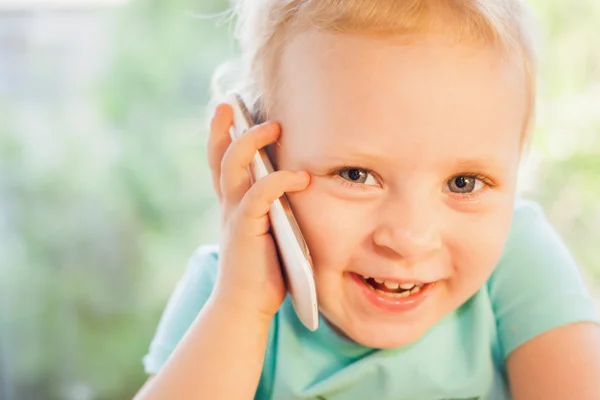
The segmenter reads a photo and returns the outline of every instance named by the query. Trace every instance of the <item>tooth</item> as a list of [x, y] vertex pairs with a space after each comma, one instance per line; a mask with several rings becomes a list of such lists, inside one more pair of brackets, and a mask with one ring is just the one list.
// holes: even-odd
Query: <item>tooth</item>
[[366, 280], [370, 279], [370, 277], [365, 275], [365, 276], [362, 277]]
[[405, 291], [399, 294], [401, 295], [398, 297], [406, 297], [410, 295], [412, 293], [409, 291]]
[[403, 283], [399, 285], [400, 288], [406, 290], [412, 289], [415, 285], [414, 283]]
[[382, 290], [376, 289], [377, 292], [387, 297], [397, 298], [402, 297], [402, 293], [394, 292], [387, 292]]
[[415, 286], [411, 291], [410, 289], [410, 293], [413, 294], [419, 291], [420, 291], [421, 287], [422, 286]]
[[398, 289], [399, 285], [399, 283], [398, 282], [388, 281], [386, 280], [384, 283], [387, 288], [390, 289]]
[[376, 283], [382, 284], [384, 281], [384, 280], [377, 278], [373, 278]]

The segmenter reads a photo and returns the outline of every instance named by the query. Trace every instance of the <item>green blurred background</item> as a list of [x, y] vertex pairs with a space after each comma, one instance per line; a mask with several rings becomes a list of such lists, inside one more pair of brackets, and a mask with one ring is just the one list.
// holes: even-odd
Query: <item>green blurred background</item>
[[[206, 116], [210, 75], [217, 64], [233, 56], [232, 25], [198, 16], [225, 11], [228, 5], [226, 0], [0, 0], [0, 301], [0, 399], [130, 399], [145, 379], [141, 362], [166, 301], [195, 246], [218, 240], [218, 215], [205, 158]], [[522, 193], [540, 201], [580, 264], [591, 289], [596, 293], [600, 282], [600, 42], [600, 2], [596, 0], [531, 0], [541, 29], [541, 63], [538, 122], [533, 148], [523, 171]]]

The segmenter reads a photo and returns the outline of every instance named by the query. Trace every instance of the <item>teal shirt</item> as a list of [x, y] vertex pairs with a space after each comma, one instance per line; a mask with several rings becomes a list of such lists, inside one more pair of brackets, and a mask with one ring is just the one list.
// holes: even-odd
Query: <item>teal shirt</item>
[[[339, 337], [322, 318], [318, 329], [312, 333], [300, 323], [287, 298], [271, 324], [263, 369], [256, 395], [256, 399], [378, 399], [434, 400], [451, 399], [511, 399], [506, 379], [505, 358], [518, 346], [539, 334], [565, 324], [582, 321], [599, 322], [595, 304], [585, 287], [578, 269], [569, 253], [536, 204], [519, 199], [516, 203], [510, 233], [501, 259], [487, 283], [461, 307], [446, 316], [417, 341], [401, 348], [380, 350], [366, 347]], [[216, 279], [218, 247], [200, 247], [192, 257], [185, 273], [170, 299], [144, 361], [146, 373], [157, 374], [209, 297]]]

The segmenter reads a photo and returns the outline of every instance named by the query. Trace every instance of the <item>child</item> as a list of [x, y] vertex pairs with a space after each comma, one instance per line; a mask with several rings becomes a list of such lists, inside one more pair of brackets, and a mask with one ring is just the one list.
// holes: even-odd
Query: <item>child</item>
[[[262, 124], [231, 144], [228, 134], [233, 112], [225, 103], [218, 106], [211, 123], [208, 157], [222, 211], [222, 240], [219, 248], [203, 247], [196, 252], [167, 307], [144, 363], [151, 378], [137, 397], [145, 399], [507, 399], [600, 399], [600, 332], [595, 307], [567, 250], [534, 204], [516, 198], [517, 171], [534, 112], [534, 54], [525, 5], [519, 0], [454, 1], [432, 0], [244, 0], [237, 5], [242, 62], [234, 87]], [[318, 330], [313, 333], [300, 324], [286, 295], [267, 216], [269, 205], [286, 191], [312, 254], [321, 319]], [[270, 146], [278, 171], [250, 187], [246, 168], [256, 150], [277, 141], [281, 146]]]

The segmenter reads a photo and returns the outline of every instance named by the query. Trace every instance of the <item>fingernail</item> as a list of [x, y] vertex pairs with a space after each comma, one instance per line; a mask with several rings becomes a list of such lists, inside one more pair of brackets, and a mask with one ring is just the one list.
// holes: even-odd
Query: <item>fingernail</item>
[[278, 126], [277, 122], [270, 120], [265, 122], [262, 124], [265, 128], [266, 127], [271, 130], [276, 130]]
[[306, 179], [309, 178], [309, 174], [305, 171], [297, 171], [296, 173], [298, 177], [302, 179]]

